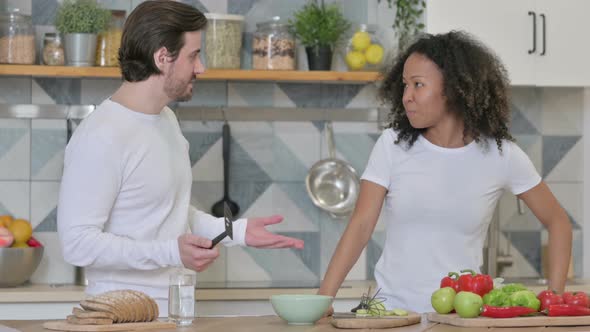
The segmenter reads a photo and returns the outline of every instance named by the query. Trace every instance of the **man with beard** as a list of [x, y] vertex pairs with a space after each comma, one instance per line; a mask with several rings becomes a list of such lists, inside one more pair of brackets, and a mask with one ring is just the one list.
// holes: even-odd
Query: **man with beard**
[[[192, 96], [193, 79], [205, 70], [200, 58], [202, 31], [208, 22], [200, 11], [186, 4], [165, 0], [143, 2], [130, 15], [125, 23], [119, 55], [119, 61], [124, 81], [118, 90], [80, 124], [67, 146], [58, 207], [58, 231], [65, 260], [71, 264], [85, 267], [88, 281], [87, 293], [94, 294], [120, 289], [136, 289], [154, 297], [165, 314], [169, 275], [177, 269], [183, 267], [199, 272], [204, 270], [220, 255], [217, 248], [210, 249], [211, 239], [224, 230], [224, 222], [190, 206], [192, 175], [187, 140], [183, 137], [175, 115], [166, 105], [171, 102], [189, 100]], [[239, 219], [233, 223], [235, 239], [222, 241], [225, 245], [244, 245], [260, 248], [303, 248], [303, 241], [271, 233], [264, 227], [282, 221], [281, 215], [261, 218]]]

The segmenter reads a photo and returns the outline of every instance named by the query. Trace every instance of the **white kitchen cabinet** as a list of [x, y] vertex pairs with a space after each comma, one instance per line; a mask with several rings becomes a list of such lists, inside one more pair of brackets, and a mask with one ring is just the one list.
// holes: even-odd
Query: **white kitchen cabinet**
[[471, 33], [493, 50], [501, 58], [509, 73], [512, 85], [549, 86], [590, 86], [590, 46], [585, 37], [590, 30], [590, 21], [584, 18], [590, 11], [590, 0], [570, 0], [564, 1], [544, 0], [427, 0], [426, 29], [428, 33], [441, 33], [453, 30], [463, 30]]

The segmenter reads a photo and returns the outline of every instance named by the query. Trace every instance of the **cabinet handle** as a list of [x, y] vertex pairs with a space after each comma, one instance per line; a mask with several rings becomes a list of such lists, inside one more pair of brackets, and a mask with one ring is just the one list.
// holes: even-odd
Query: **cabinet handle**
[[532, 49], [528, 50], [528, 54], [532, 54], [532, 53], [536, 52], [536, 13], [532, 11], [529, 11], [528, 14], [529, 16], [533, 16], [533, 45]]
[[542, 56], [546, 54], [546, 19], [545, 14], [540, 14], [540, 16], [542, 20], [542, 42], [543, 40], [542, 48], [542, 52], [539, 54]]

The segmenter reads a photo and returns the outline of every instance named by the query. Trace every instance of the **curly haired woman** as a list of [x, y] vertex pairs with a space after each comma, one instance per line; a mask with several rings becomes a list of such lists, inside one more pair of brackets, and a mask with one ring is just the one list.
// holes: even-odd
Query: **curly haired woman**
[[571, 249], [572, 233], [569, 219], [526, 155], [515, 143], [508, 130], [509, 115], [508, 80], [505, 68], [492, 52], [463, 32], [451, 32], [445, 34], [424, 36], [407, 48], [385, 75], [380, 91], [381, 98], [391, 105], [391, 125], [382, 134], [374, 147], [362, 178], [360, 194], [354, 212], [333, 256], [319, 291], [319, 294], [334, 295], [367, 244], [381, 214], [387, 228], [384, 248], [375, 268], [375, 278], [387, 308], [404, 308], [419, 312], [433, 311], [430, 302], [431, 293], [439, 287], [440, 279], [450, 271], [468, 268], [478, 271], [483, 261], [482, 250], [487, 230], [500, 197], [505, 189], [522, 199], [549, 232], [549, 288], [563, 292]]

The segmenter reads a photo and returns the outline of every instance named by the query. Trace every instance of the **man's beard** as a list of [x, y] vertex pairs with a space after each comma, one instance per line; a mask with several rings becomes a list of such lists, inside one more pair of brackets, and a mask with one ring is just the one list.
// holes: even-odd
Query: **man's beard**
[[192, 89], [186, 92], [188, 84], [193, 84], [193, 78], [187, 83], [179, 80], [175, 80], [168, 76], [165, 83], [164, 90], [167, 96], [171, 99], [178, 102], [183, 102], [188, 101], [192, 99]]

